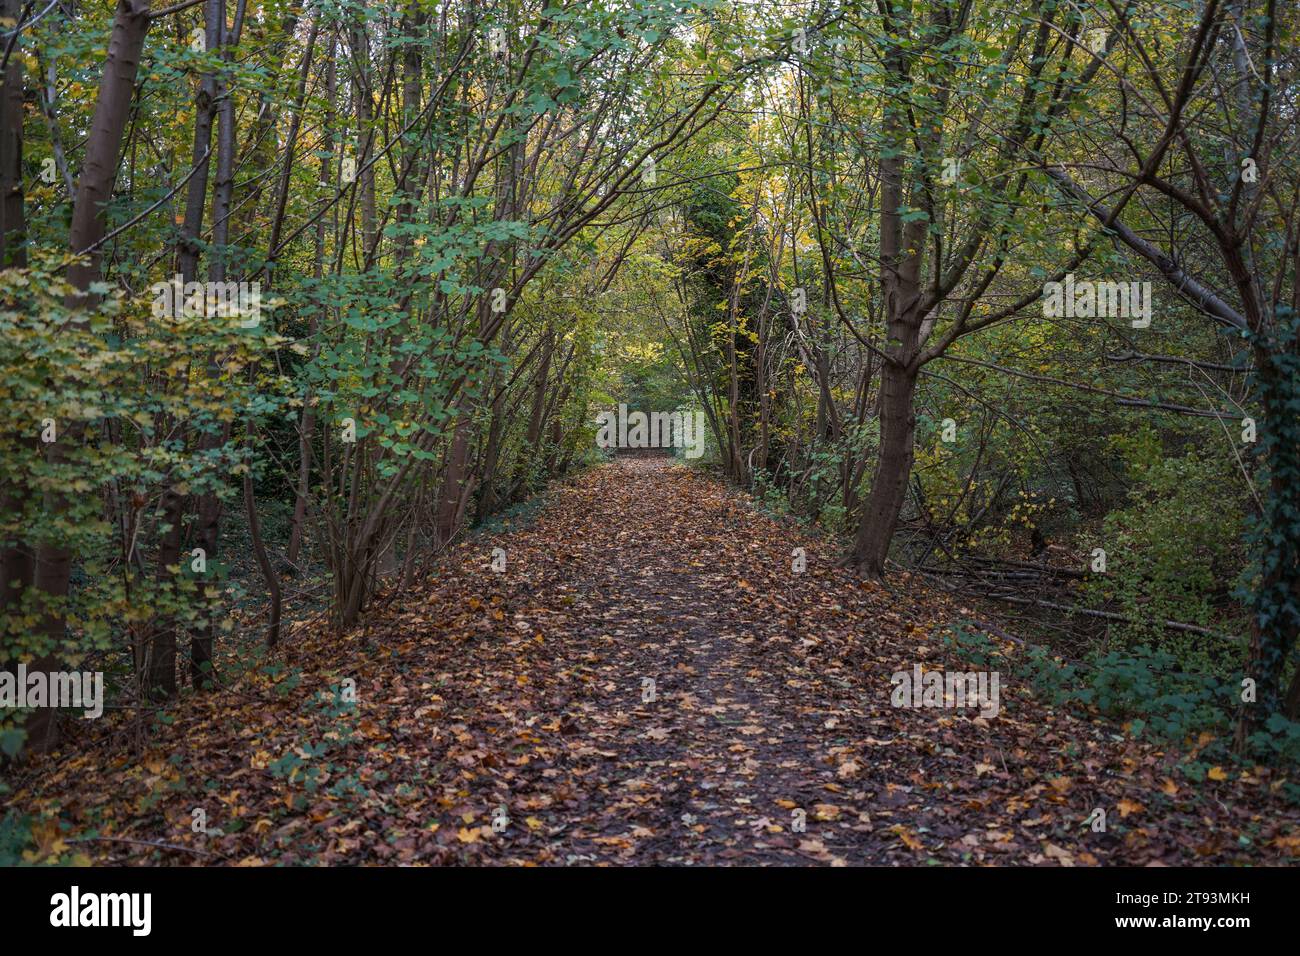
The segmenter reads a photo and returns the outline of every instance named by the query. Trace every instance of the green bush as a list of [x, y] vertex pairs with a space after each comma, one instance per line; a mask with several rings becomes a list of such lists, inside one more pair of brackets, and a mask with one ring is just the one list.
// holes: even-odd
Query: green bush
[[[1029, 645], [1023, 654], [1009, 656], [974, 624], [965, 622], [949, 627], [943, 641], [963, 658], [978, 667], [1003, 670], [1018, 675], [1039, 696], [1054, 706], [1074, 705], [1091, 708], [1102, 716], [1126, 723], [1129, 733], [1180, 746], [1209, 732], [1216, 739], [1200, 752], [1229, 760], [1230, 735], [1239, 698], [1239, 673], [1226, 681], [1215, 675], [1188, 671], [1172, 651], [1142, 645], [1095, 654], [1079, 664], [1064, 661], [1038, 646]], [[1256, 751], [1286, 763], [1300, 764], [1300, 725], [1275, 714], [1253, 740]]]
[[1083, 590], [1095, 606], [1105, 605], [1133, 621], [1112, 627], [1112, 643], [1131, 649], [1143, 644], [1169, 652], [1182, 667], [1226, 677], [1243, 659], [1240, 641], [1168, 630], [1163, 622], [1172, 620], [1229, 632], [1244, 629], [1244, 613], [1230, 595], [1246, 564], [1242, 518], [1249, 510], [1249, 489], [1233, 456], [1220, 446], [1212, 451], [1193, 449], [1180, 457], [1162, 457], [1158, 445], [1141, 435], [1122, 443], [1134, 480], [1125, 505], [1105, 516], [1098, 536], [1081, 542], [1087, 552], [1099, 546], [1107, 552], [1106, 573], [1091, 576]]

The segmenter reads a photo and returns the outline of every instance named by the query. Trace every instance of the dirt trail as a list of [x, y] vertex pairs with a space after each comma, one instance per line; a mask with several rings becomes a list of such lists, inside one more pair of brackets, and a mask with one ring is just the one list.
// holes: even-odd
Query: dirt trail
[[[81, 845], [96, 859], [198, 863], [808, 864], [1286, 862], [1300, 843], [1295, 811], [1269, 795], [1272, 782], [1261, 771], [1194, 789], [1165, 752], [1126, 738], [1114, 724], [1046, 707], [1010, 674], [1002, 674], [998, 715], [986, 720], [974, 710], [893, 707], [890, 675], [915, 667], [975, 670], [949, 652], [941, 633], [962, 611], [901, 577], [888, 590], [837, 567], [833, 549], [763, 515], [743, 496], [687, 468], [660, 459], [615, 461], [554, 489], [533, 520], [495, 535], [474, 536], [446, 555], [433, 579], [377, 609], [362, 631], [340, 638], [310, 626], [294, 633], [287, 665], [241, 684], [238, 700], [185, 700], [143, 759], [123, 756], [119, 735], [104, 734], [57, 758], [52, 779], [31, 778], [8, 802], [31, 801], [59, 817], [64, 837], [86, 831], [194, 848], [191, 852], [109, 841]], [[357, 684], [357, 704], [337, 707], [331, 691], [349, 678]], [[192, 810], [199, 805], [222, 836], [192, 833]], [[1098, 807], [1108, 814], [1105, 833], [1084, 823]], [[795, 547], [806, 548], [806, 570], [791, 568]], [[494, 547], [505, 550], [505, 571], [491, 570]]]

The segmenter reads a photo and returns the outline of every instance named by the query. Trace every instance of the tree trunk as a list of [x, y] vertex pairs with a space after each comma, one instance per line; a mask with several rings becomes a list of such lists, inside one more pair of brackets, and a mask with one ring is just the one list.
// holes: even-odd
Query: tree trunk
[[[184, 284], [194, 280], [200, 251], [198, 240], [204, 219], [211, 162], [211, 135], [216, 108], [217, 80], [214, 72], [207, 72], [202, 76], [195, 100], [195, 121], [191, 164], [197, 168], [187, 187], [186, 203], [176, 262], [176, 269]], [[205, 45], [208, 50], [217, 50], [221, 43], [221, 0], [205, 0]]]
[[82, 173], [73, 210], [70, 234], [70, 247], [74, 255], [90, 250], [84, 260], [68, 267], [68, 281], [82, 294], [100, 277], [101, 252], [92, 248], [106, 233], [105, 210], [110, 200], [118, 168], [122, 141], [130, 111], [139, 61], [150, 22], [148, 0], [119, 0], [117, 6], [94, 114], [86, 147]]
[[[203, 74], [195, 101], [195, 119], [191, 163], [196, 169], [187, 186], [185, 210], [178, 240], [175, 267], [182, 286], [196, 279], [200, 251], [199, 237], [202, 231], [211, 164], [212, 130], [216, 107], [217, 81], [213, 72]], [[154, 699], [170, 699], [177, 691], [176, 671], [177, 627], [174, 615], [168, 614], [140, 632], [140, 644], [135, 653], [136, 673], [142, 681], [147, 695]], [[157, 559], [157, 577], [164, 589], [179, 576], [173, 569], [181, 564], [187, 498], [168, 487], [164, 493], [160, 509], [167, 527]], [[205, 0], [205, 49], [217, 50], [221, 42], [221, 0]], [[192, 668], [193, 686], [199, 686], [198, 672]], [[183, 433], [181, 441], [188, 445], [188, 439]]]
[[[23, 79], [20, 54], [15, 50], [0, 80], [3, 84], [0, 94], [0, 269], [27, 267], [25, 205], [22, 164]], [[35, 555], [29, 542], [22, 537], [28, 509], [35, 498], [26, 468], [14, 484], [0, 488], [0, 516], [14, 527], [0, 543], [0, 620], [7, 622], [0, 631], [0, 667], [11, 665], [7, 651], [22, 633], [6, 633], [17, 619], [8, 617], [9, 608], [17, 608], [33, 583], [35, 568]], [[22, 462], [31, 463], [37, 459], [39, 444], [34, 434], [17, 439]], [[12, 25], [19, 21], [21, 9], [20, 0], [2, 0], [0, 14]], [[27, 721], [27, 733], [50, 734], [52, 717], [38, 716]]]
[[451, 540], [457, 530], [461, 513], [468, 460], [471, 423], [468, 414], [458, 419], [448, 452], [446, 470], [440, 493], [435, 532], [437, 546], [441, 547]]
[[[254, 555], [268, 589], [268, 623], [266, 641], [268, 647], [275, 647], [279, 641], [281, 621], [281, 589], [262, 536], [256, 505], [252, 468], [243, 474], [243, 496]], [[251, 453], [255, 435], [253, 423], [251, 417], [246, 423], [246, 440]]]
[[[146, 697], [155, 700], [165, 700], [174, 697], [177, 691], [176, 658], [177, 645], [175, 618], [167, 613], [159, 620], [140, 630], [143, 645], [136, 649], [136, 672], [142, 683]], [[168, 527], [162, 538], [157, 558], [157, 573], [160, 583], [172, 582], [179, 576], [170, 569], [180, 564], [185, 497], [169, 487], [163, 496], [161, 506], [162, 520]]]
[[915, 414], [913, 404], [917, 375], [907, 369], [887, 363], [883, 370], [882, 385], [880, 450], [869, 496], [864, 506], [853, 553], [853, 561], [864, 574], [877, 577], [882, 575], [892, 539], [905, 498], [914, 455]]
[[[914, 454], [915, 416], [913, 402], [919, 368], [917, 362], [920, 343], [919, 280], [927, 221], [918, 218], [904, 224], [905, 189], [904, 182], [906, 143], [905, 105], [893, 101], [886, 105], [882, 127], [884, 136], [880, 164], [880, 280], [888, 340], [882, 374], [880, 401], [880, 447], [871, 490], [862, 512], [851, 561], [866, 575], [881, 577], [905, 498]], [[901, 88], [907, 84], [909, 67], [906, 52], [895, 43], [885, 50], [885, 65]]]
[[[500, 387], [501, 376], [499, 370], [494, 370], [491, 385], [494, 395], [491, 418], [481, 472], [480, 491], [477, 508], [480, 517], [494, 514], [498, 506], [496, 491], [497, 472], [500, 461], [501, 446], [506, 426], [505, 416], [506, 408], [506, 389]], [[510, 338], [508, 326], [506, 332], [506, 339]], [[504, 350], [509, 348], [508, 342]]]
[[[22, 268], [27, 265], [26, 244], [25, 198], [22, 167], [23, 141], [23, 77], [20, 52], [14, 49], [2, 77], [3, 90], [0, 94], [0, 268]], [[0, 14], [10, 23], [18, 23], [21, 5], [17, 0], [4, 0], [0, 5]]]
[[355, 158], [361, 200], [363, 247], [368, 255], [377, 239], [377, 218], [374, 167], [369, 164], [374, 136], [373, 122], [374, 106], [373, 95], [369, 80], [370, 53], [363, 3], [358, 5], [357, 18], [348, 31], [348, 39], [356, 67], [354, 77], [354, 108], [358, 138], [360, 142], [360, 154]]
[[1292, 477], [1300, 471], [1300, 452], [1292, 441], [1272, 439], [1274, 435], [1287, 436], [1296, 384], [1281, 379], [1291, 374], [1291, 355], [1277, 350], [1273, 336], [1260, 335], [1254, 351], [1263, 403], [1262, 428], [1273, 435], [1264, 435], [1264, 446], [1268, 449], [1270, 477], [1264, 502], [1265, 518], [1270, 530], [1257, 545], [1262, 572], [1255, 596], [1245, 676], [1255, 680], [1256, 701], [1241, 707], [1233, 744], [1238, 753], [1248, 753], [1250, 735], [1264, 727], [1269, 717], [1279, 712], [1293, 720], [1300, 710], [1300, 671], [1284, 694], [1282, 688], [1283, 674], [1296, 644], [1300, 611], [1300, 545], [1289, 532], [1300, 505], [1300, 491]]
[[[116, 11], [86, 148], [82, 172], [72, 214], [69, 243], [72, 254], [88, 253], [67, 269], [67, 279], [76, 291], [68, 298], [71, 307], [85, 304], [90, 286], [100, 278], [101, 252], [94, 248], [106, 233], [105, 208], [111, 197], [142, 49], [150, 25], [148, 0], [119, 0]], [[68, 596], [73, 553], [61, 540], [43, 542], [37, 551], [34, 584], [47, 602], [37, 629], [53, 652], [64, 638], [65, 620], [57, 605]], [[55, 741], [54, 710], [41, 709], [26, 723], [28, 749], [36, 751], [51, 749]], [[49, 449], [50, 465], [57, 466], [65, 459], [67, 447], [78, 440], [83, 429], [71, 422]], [[54, 521], [67, 512], [71, 501], [56, 491], [46, 495], [46, 512]]]
[[[305, 394], [299, 433], [299, 467], [291, 532], [287, 553], [287, 562], [296, 569], [298, 565], [305, 524], [310, 483], [313, 440], [315, 429], [315, 410], [313, 406], [313, 393], [309, 386]], [[332, 41], [327, 55], [326, 74], [326, 99], [327, 103], [324, 132], [327, 147], [322, 152], [318, 182], [323, 195], [331, 187], [334, 140], [334, 105], [336, 93], [336, 68]], [[323, 277], [326, 221], [323, 215], [316, 224], [314, 278], [319, 281]], [[312, 342], [313, 360], [319, 353], [317, 313], [313, 310], [309, 326], [309, 338]]]
[[[25, 268], [27, 264], [26, 243], [25, 198], [22, 171], [23, 80], [21, 58], [15, 50], [0, 81], [4, 84], [0, 94], [0, 268]], [[15, 522], [14, 536], [0, 543], [0, 610], [17, 604], [33, 581], [34, 557], [30, 545], [17, 536], [32, 493], [24, 478], [19, 484], [0, 489], [0, 514]], [[0, 5], [0, 15], [13, 24], [18, 21], [21, 9], [20, 0], [4, 0]], [[39, 444], [33, 436], [20, 441], [24, 451], [22, 461], [31, 461]]]
[[[233, 102], [230, 94], [228, 70], [223, 70], [216, 78], [216, 98], [217, 140], [213, 200], [212, 254], [209, 258], [208, 277], [210, 282], [224, 282], [228, 268], [229, 228], [233, 196], [234, 171], [235, 121]], [[222, 502], [213, 491], [200, 495], [197, 507], [195, 534], [198, 546], [204, 550], [209, 567], [213, 567], [219, 553]], [[195, 688], [215, 685], [213, 666], [214, 624], [206, 619], [195, 631], [190, 642], [191, 682]], [[224, 423], [214, 431], [206, 431], [199, 441], [200, 452], [214, 454], [229, 441], [230, 425]], [[217, 0], [223, 62], [229, 63], [233, 55], [231, 48], [233, 38], [226, 26], [225, 0]], [[214, 357], [209, 356], [209, 372], [214, 375], [220, 375]]]

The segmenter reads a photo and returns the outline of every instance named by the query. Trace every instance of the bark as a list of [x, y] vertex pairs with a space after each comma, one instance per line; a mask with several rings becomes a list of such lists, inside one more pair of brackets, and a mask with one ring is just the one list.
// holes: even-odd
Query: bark
[[759, 439], [756, 456], [757, 468], [766, 474], [768, 470], [768, 465], [770, 434], [770, 411], [769, 388], [766, 375], [767, 351], [767, 323], [761, 317], [758, 326], [758, 339], [755, 350], [754, 365], [756, 389], [759, 397]]
[[[3, 84], [0, 94], [0, 268], [25, 268], [27, 264], [26, 243], [25, 198], [22, 174], [23, 77], [20, 58], [15, 50], [0, 80]], [[35, 555], [30, 542], [20, 537], [26, 515], [35, 497], [24, 473], [13, 483], [0, 487], [0, 515], [15, 525], [12, 535], [0, 543], [0, 617], [7, 622], [10, 609], [16, 612], [34, 581]], [[34, 435], [19, 438], [20, 462], [33, 462], [37, 457], [39, 445]], [[19, 0], [2, 0], [0, 12], [10, 23], [17, 23], [22, 9]], [[0, 666], [10, 666], [5, 650], [19, 634], [7, 634], [8, 626], [0, 630]], [[47, 734], [51, 728], [41, 725], [38, 719], [29, 719], [26, 730]]]
[[364, 15], [364, 4], [358, 4], [357, 18], [348, 31], [349, 44], [354, 63], [354, 108], [358, 134], [364, 141], [356, 159], [358, 182], [361, 199], [363, 248], [369, 252], [377, 240], [377, 220], [374, 167], [369, 162], [374, 135], [374, 105], [372, 88], [369, 79], [370, 54]]
[[[144, 682], [144, 690], [149, 699], [164, 700], [174, 697], [177, 691], [176, 658], [177, 645], [175, 620], [168, 615], [155, 626], [140, 629], [141, 645], [136, 650], [136, 671]], [[173, 582], [177, 575], [170, 569], [180, 564], [185, 497], [169, 487], [162, 497], [161, 509], [164, 523], [168, 526], [162, 538], [157, 559], [157, 576], [161, 582]]]
[[532, 466], [540, 460], [541, 442], [545, 420], [547, 385], [549, 381], [555, 340], [554, 333], [549, 330], [544, 334], [539, 367], [535, 375], [529, 421], [518, 469], [518, 485], [526, 495], [528, 487], [537, 478]]
[[500, 387], [500, 371], [494, 371], [491, 387], [495, 396], [492, 406], [492, 413], [483, 460], [479, 497], [477, 507], [479, 516], [486, 516], [496, 512], [498, 505], [496, 490], [497, 471], [499, 466], [501, 446], [505, 431], [506, 389]]
[[[105, 209], [111, 198], [143, 44], [150, 25], [148, 0], [118, 0], [108, 48], [86, 146], [82, 172], [73, 209], [69, 243], [73, 255], [87, 254], [67, 269], [67, 279], [76, 291], [69, 296], [68, 306], [75, 308], [86, 303], [89, 287], [100, 278], [101, 253], [96, 247], [107, 231]], [[46, 603], [36, 630], [45, 637], [52, 652], [64, 639], [65, 621], [59, 605], [68, 595], [73, 555], [68, 547], [58, 540], [43, 542], [37, 550], [34, 583]], [[45, 751], [55, 744], [56, 726], [53, 709], [40, 710], [26, 723], [28, 751]], [[49, 448], [50, 464], [56, 467], [66, 460], [67, 448], [78, 441], [83, 430], [72, 422]], [[56, 491], [46, 495], [46, 510], [53, 521], [67, 512], [71, 501]]]
[[[903, 105], [887, 104], [883, 121], [884, 145], [880, 160], [881, 197], [880, 212], [881, 285], [888, 338], [880, 394], [880, 447], [870, 493], [863, 508], [851, 560], [865, 575], [882, 576], [889, 549], [906, 493], [914, 452], [915, 413], [912, 405], [917, 381], [921, 323], [919, 314], [921, 257], [926, 227], [924, 220], [903, 223], [905, 151], [897, 147], [905, 141]], [[908, 69], [905, 52], [896, 44], [886, 51], [886, 67], [901, 87], [906, 81]]]
[[[198, 168], [188, 183], [185, 209], [176, 261], [176, 270], [186, 284], [194, 280], [200, 252], [198, 238], [201, 233], [207, 199], [211, 158], [211, 137], [216, 108], [217, 83], [216, 74], [210, 71], [202, 75], [195, 99], [195, 124], [191, 160], [192, 168]], [[221, 41], [221, 19], [222, 0], [205, 0], [205, 47], [212, 52], [220, 48]]]
[[[243, 476], [243, 495], [250, 536], [255, 558], [268, 589], [268, 623], [266, 641], [268, 647], [275, 647], [279, 641], [281, 621], [281, 590], [278, 579], [271, 564], [261, 531], [254, 490], [251, 467]], [[248, 444], [251, 449], [255, 435], [251, 418], [247, 425], [246, 436]]]
[[[0, 268], [23, 268], [27, 265], [25, 205], [22, 164], [23, 146], [23, 76], [20, 56], [16, 49], [10, 57], [2, 78], [3, 88], [0, 92]], [[2, 0], [0, 14], [10, 23], [18, 23], [21, 5], [17, 0]]]
[[878, 577], [883, 574], [889, 548], [907, 492], [907, 484], [914, 457], [915, 414], [913, 404], [917, 377], [914, 371], [892, 364], [886, 364], [882, 372], [880, 420], [880, 451], [870, 492], [864, 505], [853, 554], [854, 561], [865, 574]]
[[455, 535], [463, 509], [469, 451], [471, 423], [470, 416], [466, 414], [458, 419], [448, 451], [446, 469], [439, 500], [434, 538], [438, 547], [446, 545]]
[[60, 129], [55, 113], [56, 83], [55, 67], [52, 63], [47, 66], [42, 65], [41, 56], [37, 53], [37, 62], [44, 73], [45, 81], [43, 87], [37, 91], [50, 139], [52, 153], [57, 173], [64, 183], [67, 197], [75, 196], [76, 185], [68, 165]]
[[[217, 85], [215, 73], [207, 72], [201, 78], [195, 101], [195, 121], [191, 157], [192, 168], [196, 169], [187, 186], [184, 216], [178, 237], [175, 267], [182, 284], [195, 280], [200, 252], [199, 239], [204, 219], [211, 162], [211, 143]], [[146, 692], [152, 699], [169, 699], [176, 694], [177, 625], [173, 616], [166, 615], [153, 625], [141, 630], [135, 658], [136, 670], [144, 679]], [[166, 528], [157, 558], [157, 576], [165, 591], [176, 580], [181, 558], [187, 499], [169, 487], [162, 498], [160, 509]], [[217, 50], [221, 42], [221, 0], [205, 0], [205, 49]], [[192, 671], [193, 685], [197, 687], [201, 682], [198, 672]], [[180, 440], [188, 446], [187, 429]]]
[[[275, 253], [278, 247], [286, 211], [294, 160], [309, 76], [319, 29], [319, 20], [313, 20], [300, 68], [284, 153], [281, 159], [280, 177], [274, 199], [263, 292], [268, 294], [274, 283]], [[246, 515], [255, 559], [263, 578], [268, 593], [268, 618], [266, 641], [268, 648], [278, 644], [281, 626], [282, 594], [279, 578], [273, 566], [260, 526], [251, 467], [244, 474], [242, 486]], [[246, 424], [245, 439], [250, 461], [254, 453], [255, 425], [251, 415]], [[249, 369], [249, 386], [256, 382], [254, 369]]]
[[[26, 241], [25, 197], [22, 173], [23, 78], [20, 58], [15, 50], [0, 80], [3, 84], [0, 94], [0, 268], [25, 268], [27, 264]], [[34, 557], [30, 544], [15, 535], [14, 539], [4, 541], [0, 554], [0, 611], [17, 604], [33, 581]], [[0, 514], [21, 520], [31, 498], [30, 488], [24, 483], [0, 488]], [[0, 14], [10, 22], [18, 22], [21, 6], [20, 0], [2, 0]], [[31, 437], [22, 440], [23, 461], [31, 461], [39, 444]]]
[[118, 168], [122, 142], [134, 93], [134, 86], [145, 38], [150, 25], [148, 0], [118, 0], [106, 61], [102, 74], [71, 222], [70, 247], [73, 254], [87, 253], [84, 259], [68, 267], [68, 281], [82, 294], [100, 277], [101, 251], [94, 248], [106, 231], [105, 209], [110, 200]]
[[[215, 76], [217, 135], [216, 158], [213, 194], [212, 253], [209, 258], [208, 277], [211, 282], [225, 282], [228, 265], [229, 229], [233, 195], [234, 173], [235, 113], [229, 87], [229, 73], [224, 69]], [[208, 491], [199, 496], [196, 512], [195, 537], [198, 546], [204, 550], [209, 567], [213, 568], [219, 554], [222, 502], [213, 491]], [[195, 688], [214, 685], [213, 656], [214, 630], [213, 622], [205, 621], [195, 629], [190, 642], [191, 683]], [[199, 452], [209, 455], [224, 447], [229, 440], [230, 428], [227, 423], [206, 430], [199, 441]], [[217, 18], [220, 31], [221, 57], [228, 64], [233, 58], [231, 31], [226, 28], [225, 0], [217, 0]], [[214, 359], [209, 357], [209, 374], [219, 375]]]
[[[299, 432], [299, 465], [290, 538], [287, 550], [287, 561], [294, 568], [298, 566], [308, 504], [315, 423], [314, 393], [309, 387], [305, 394]], [[327, 109], [324, 126], [326, 146], [322, 153], [318, 183], [323, 194], [329, 189], [332, 178], [332, 159], [334, 147], [334, 104], [336, 92], [336, 67], [331, 46], [326, 64], [326, 91]], [[323, 275], [325, 251], [325, 218], [321, 217], [316, 224], [314, 278], [319, 281]], [[309, 320], [309, 335], [314, 360], [319, 352], [319, 323], [318, 314], [314, 309]]]
[[[1283, 541], [1288, 530], [1285, 524], [1261, 544], [1266, 556], [1272, 558], [1259, 584], [1260, 595], [1288, 595], [1291, 607], [1273, 606], [1268, 624], [1261, 624], [1261, 606], [1252, 615], [1245, 674], [1256, 681], [1256, 703], [1241, 708], [1234, 736], [1234, 749], [1244, 755], [1250, 748], [1249, 737], [1264, 726], [1270, 716], [1278, 712], [1293, 720], [1300, 714], [1300, 668], [1284, 694], [1281, 685], [1285, 669], [1297, 642], [1296, 614], [1291, 609], [1300, 605], [1300, 569], [1297, 565], [1294, 541]], [[1272, 449], [1272, 474], [1268, 482], [1267, 493], [1274, 514], [1280, 513], [1293, 522], [1295, 518], [1296, 491], [1282, 475], [1295, 472], [1296, 450], [1279, 444]], [[1277, 381], [1279, 366], [1286, 368], [1291, 364], [1277, 359], [1262, 339], [1255, 349], [1257, 366], [1264, 394], [1263, 422], [1275, 422], [1292, 413], [1291, 408], [1277, 407], [1276, 397], [1292, 390]], [[1280, 561], [1275, 551], [1280, 549], [1284, 552]]]

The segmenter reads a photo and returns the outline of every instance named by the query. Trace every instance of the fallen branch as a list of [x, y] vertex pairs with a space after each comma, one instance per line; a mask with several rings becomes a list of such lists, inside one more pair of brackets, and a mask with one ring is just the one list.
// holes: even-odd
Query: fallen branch
[[128, 838], [104, 836], [97, 837], [83, 837], [66, 840], [67, 843], [110, 842], [114, 842], [187, 852], [206, 857], [221, 858], [218, 854], [195, 848], [158, 841], [142, 840]]
[[[1084, 608], [1037, 599], [1021, 598], [990, 593], [982, 596], [1009, 603], [1039, 606], [1070, 613], [1134, 624], [1139, 622], [1133, 618], [1118, 613]], [[1213, 630], [1202, 626], [1169, 620], [1159, 622], [1167, 629], [1215, 637], [1239, 643], [1242, 638]]]

